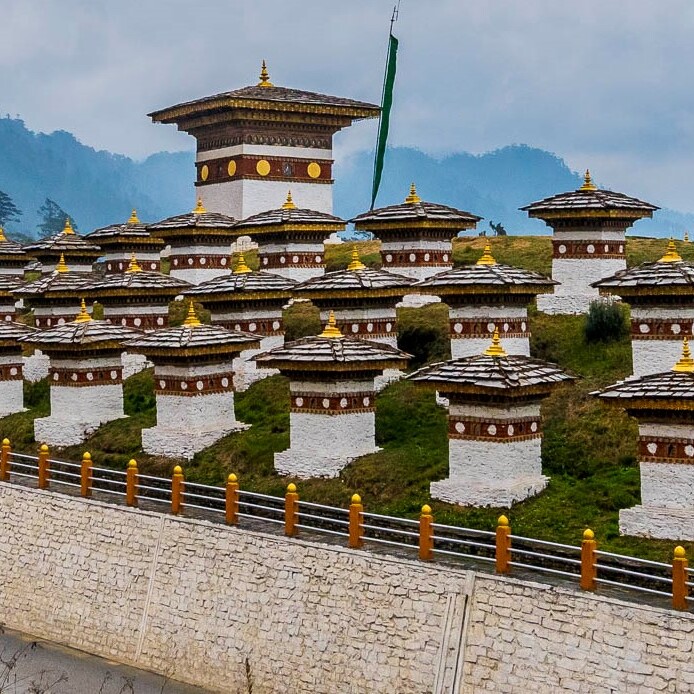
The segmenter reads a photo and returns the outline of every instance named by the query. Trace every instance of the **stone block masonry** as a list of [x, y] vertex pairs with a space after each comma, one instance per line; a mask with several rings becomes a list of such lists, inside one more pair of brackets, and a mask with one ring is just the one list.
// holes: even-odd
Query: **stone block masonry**
[[480, 692], [556, 691], [625, 692], [690, 691], [694, 685], [694, 616], [543, 585], [377, 554], [237, 529], [181, 517], [167, 516], [0, 483], [0, 613], [6, 626], [225, 693], [332, 693], [437, 694]]

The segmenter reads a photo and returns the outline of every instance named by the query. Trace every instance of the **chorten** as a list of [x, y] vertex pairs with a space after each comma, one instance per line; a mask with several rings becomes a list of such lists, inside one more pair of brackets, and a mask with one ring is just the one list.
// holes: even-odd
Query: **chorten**
[[207, 447], [228, 434], [249, 427], [236, 419], [234, 407], [234, 395], [232, 362], [243, 350], [260, 346], [258, 336], [201, 323], [196, 315], [191, 301], [187, 318], [182, 326], [155, 331], [128, 342], [125, 349], [142, 354], [154, 363], [154, 375], [157, 415], [157, 423], [155, 427], [142, 430], [142, 448], [149, 454], [192, 459], [195, 453]]
[[290, 298], [295, 282], [283, 276], [262, 271], [254, 272], [246, 264], [242, 253], [234, 270], [185, 291], [185, 296], [201, 302], [210, 311], [212, 324], [234, 331], [246, 331], [260, 337], [259, 349], [245, 348], [234, 362], [234, 386], [237, 391], [243, 391], [256, 381], [276, 373], [274, 370], [257, 368], [256, 363], [250, 358], [255, 354], [282, 345], [284, 340], [283, 308]]
[[24, 247], [20, 244], [7, 238], [1, 225], [0, 228], [0, 276], [9, 276], [22, 278], [26, 267], [33, 259], [27, 252]]
[[64, 229], [59, 233], [24, 246], [24, 250], [41, 263], [41, 271], [45, 274], [52, 272], [52, 268], [62, 259], [69, 264], [73, 272], [80, 273], [92, 273], [93, 265], [102, 253], [101, 248], [97, 245], [88, 241], [83, 237], [74, 232], [69, 218], [66, 218]]
[[238, 235], [233, 229], [236, 223], [234, 218], [214, 212], [208, 212], [199, 197], [195, 210], [189, 213], [168, 218], [147, 227], [153, 236], [161, 239], [171, 247], [170, 259], [170, 275], [193, 284], [198, 284], [224, 274], [229, 268], [230, 245]]
[[34, 420], [34, 433], [36, 441], [61, 447], [80, 443], [104, 423], [124, 417], [121, 354], [124, 342], [138, 335], [137, 331], [100, 320], [94, 320], [88, 315], [84, 299], [78, 316], [71, 322], [20, 338], [20, 342], [37, 347], [51, 359], [49, 369], [51, 416]]
[[631, 342], [634, 376], [641, 376], [661, 372], [663, 365], [673, 363], [679, 357], [682, 337], [694, 334], [694, 263], [682, 259], [671, 239], [664, 255], [656, 262], [643, 264], [622, 271], [593, 283], [602, 295], [616, 294], [631, 306]]
[[289, 186], [309, 209], [332, 213], [332, 138], [335, 133], [361, 119], [378, 117], [381, 108], [373, 104], [278, 86], [272, 84], [264, 60], [258, 84], [176, 105], [149, 114], [154, 122], [176, 124], [178, 129], [193, 135], [197, 141], [197, 192], [209, 210], [239, 219], [280, 207]]
[[605, 403], [626, 409], [627, 414], [637, 419], [639, 428], [638, 451], [641, 485], [641, 505], [619, 511], [620, 534], [674, 540], [694, 540], [694, 412], [694, 362], [686, 336], [682, 342], [681, 357], [670, 371], [629, 378], [596, 393]]
[[451, 354], [453, 359], [479, 355], [487, 345], [491, 335], [497, 329], [504, 340], [504, 346], [509, 354], [530, 356], [529, 344], [530, 332], [526, 307], [541, 293], [551, 291], [556, 282], [538, 273], [498, 263], [492, 255], [491, 244], [487, 243], [479, 260], [473, 265], [459, 267], [439, 273], [417, 283], [412, 289], [423, 294], [433, 294], [440, 297], [449, 307]]
[[491, 344], [481, 354], [427, 366], [406, 377], [419, 385], [436, 390], [448, 400], [449, 478], [430, 484], [432, 497], [451, 503], [470, 506], [506, 507], [539, 493], [547, 486], [548, 478], [542, 474], [541, 452], [542, 430], [540, 403], [557, 385], [572, 378], [554, 364], [520, 355], [509, 355], [501, 345], [499, 331], [495, 330]]
[[344, 231], [346, 224], [344, 220], [327, 213], [296, 207], [290, 191], [283, 205], [279, 208], [263, 212], [240, 221], [235, 228], [238, 234], [248, 234], [258, 245], [259, 260], [261, 269], [271, 271], [297, 281], [302, 281], [323, 274], [325, 269], [325, 251], [324, 242], [334, 233]]
[[549, 197], [521, 208], [531, 217], [541, 219], [553, 229], [553, 245], [552, 278], [559, 283], [552, 295], [544, 295], [538, 298], [538, 309], [549, 314], [579, 314], [587, 311], [591, 302], [599, 299], [599, 293], [592, 283], [626, 269], [625, 248], [625, 234], [627, 229], [640, 219], [651, 216], [658, 207], [624, 194], [600, 189], [593, 183], [590, 172], [586, 171], [583, 185], [577, 190]]
[[144, 271], [158, 272], [160, 268], [160, 253], [164, 246], [164, 241], [152, 235], [145, 224], [139, 220], [136, 210], [133, 209], [130, 218], [124, 223], [111, 225], [106, 227], [100, 228], [86, 235], [86, 239], [99, 245], [102, 252], [102, 259], [100, 264], [107, 274], [124, 272], [128, 268], [130, 259], [133, 254], [137, 256]]
[[255, 360], [261, 366], [275, 368], [290, 379], [290, 449], [275, 454], [275, 468], [279, 473], [300, 477], [335, 477], [352, 459], [378, 451], [375, 442], [375, 396], [374, 379], [386, 369], [404, 369], [410, 356], [388, 345], [344, 336], [337, 327], [335, 317], [331, 314], [325, 330], [317, 337], [306, 337], [256, 356]]
[[420, 198], [413, 183], [404, 203], [371, 210], [352, 219], [356, 229], [371, 232], [381, 241], [381, 253], [383, 268], [420, 280], [453, 267], [452, 240], [460, 231], [475, 228], [481, 217], [455, 208], [425, 201]]
[[0, 322], [0, 418], [24, 410], [23, 397], [23, 368], [22, 347], [18, 339], [36, 332], [36, 329], [17, 322]]

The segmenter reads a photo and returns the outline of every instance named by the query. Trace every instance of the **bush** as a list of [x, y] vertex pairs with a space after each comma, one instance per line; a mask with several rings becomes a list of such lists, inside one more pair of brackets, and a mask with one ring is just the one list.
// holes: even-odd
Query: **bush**
[[614, 302], [593, 301], [590, 305], [584, 328], [584, 338], [586, 343], [595, 343], [600, 342], [605, 343], [616, 342], [629, 334], [629, 326], [626, 312], [621, 304]]
[[311, 336], [319, 334], [323, 328], [319, 310], [311, 301], [295, 301], [292, 305], [285, 309], [283, 317], [283, 321], [285, 330], [285, 342], [291, 342], [299, 339], [303, 337]]

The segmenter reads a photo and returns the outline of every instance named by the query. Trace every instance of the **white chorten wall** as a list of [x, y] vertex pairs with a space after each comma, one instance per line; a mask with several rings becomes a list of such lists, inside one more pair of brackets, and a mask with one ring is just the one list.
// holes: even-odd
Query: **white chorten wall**
[[275, 469], [281, 474], [304, 478], [338, 476], [341, 470], [354, 459], [377, 451], [375, 440], [375, 395], [373, 380], [318, 382], [290, 381], [290, 449], [274, 454]]
[[231, 242], [217, 245], [193, 245], [184, 247], [173, 245], [169, 256], [170, 264], [170, 276], [197, 285], [220, 276], [227, 275], [231, 266]]
[[481, 355], [488, 346], [495, 329], [498, 328], [506, 352], [513, 355], [530, 356], [530, 332], [526, 307], [484, 306], [465, 306], [463, 307], [450, 307], [449, 313], [451, 344], [451, 355], [453, 359]]
[[51, 416], [34, 420], [35, 441], [61, 447], [78, 444], [105, 423], [125, 416], [123, 409], [122, 366], [119, 356], [87, 359], [52, 359], [49, 371]]
[[22, 375], [23, 367], [21, 353], [9, 355], [0, 355], [0, 418], [14, 413], [24, 411], [23, 396], [23, 379]]
[[513, 406], [464, 405], [454, 404], [449, 405], [449, 478], [430, 484], [431, 497], [451, 503], [470, 506], [506, 507], [540, 493], [547, 486], [548, 478], [542, 474], [541, 455], [541, 420], [539, 403]]
[[385, 270], [419, 280], [423, 280], [453, 267], [452, 240], [442, 241], [430, 239], [420, 239], [422, 240], [382, 241], [381, 248], [382, 267]]
[[219, 363], [210, 365], [185, 367], [165, 365], [156, 365], [154, 374], [157, 414], [157, 426], [142, 430], [142, 445], [144, 451], [153, 455], [160, 455], [178, 458], [192, 459], [195, 453], [206, 448], [230, 433], [249, 428], [236, 419], [234, 407], [233, 374], [230, 363]]
[[620, 534], [673, 540], [694, 540], [694, 444], [694, 429], [691, 425], [643, 423], [639, 424], [639, 450], [641, 489], [641, 505], [619, 511]]
[[[131, 261], [132, 253], [124, 251], [122, 252], [115, 252], [105, 253], [101, 262], [107, 274], [113, 274], [122, 273], [126, 271]], [[146, 251], [138, 250], [136, 253], [137, 260], [142, 270], [147, 271], [160, 272], [160, 255], [159, 251]]]
[[2, 320], [10, 322], [16, 319], [17, 308], [15, 300], [11, 297], [0, 298], [0, 320]]
[[256, 237], [260, 240], [259, 251], [259, 257], [260, 269], [300, 282], [325, 274], [325, 249], [323, 243], [295, 242], [284, 244], [273, 243], [263, 244], [262, 237]]
[[[336, 307], [332, 309], [324, 308], [319, 311], [322, 324], [326, 324], [329, 318], [331, 310], [333, 310], [337, 326], [345, 336], [368, 340], [397, 347], [397, 314], [395, 306], [391, 307], [355, 308], [344, 308]], [[397, 297], [393, 297], [394, 302]]]
[[160, 329], [168, 325], [169, 310], [167, 302], [160, 306], [140, 306], [129, 304], [121, 306], [104, 304], [104, 319], [115, 325], [118, 325], [148, 332]]
[[653, 308], [631, 307], [631, 319], [633, 371], [635, 376], [643, 376], [661, 372], [675, 364], [681, 356], [682, 338], [686, 336], [691, 340], [694, 333], [694, 308], [682, 307], [667, 308], [663, 307]]
[[[75, 298], [75, 305], [61, 306], [38, 306], [33, 309], [35, 327], [41, 329], [45, 329], [58, 326], [73, 321], [80, 312], [80, 298]], [[87, 311], [91, 316], [93, 309], [91, 303], [87, 303]]]

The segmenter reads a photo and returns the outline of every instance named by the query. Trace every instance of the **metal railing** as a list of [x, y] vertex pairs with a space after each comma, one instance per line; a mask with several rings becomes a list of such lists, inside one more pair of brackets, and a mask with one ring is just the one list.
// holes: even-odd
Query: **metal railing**
[[601, 585], [670, 600], [674, 609], [687, 611], [690, 591], [694, 588], [694, 569], [688, 568], [685, 550], [679, 546], [675, 548], [671, 565], [598, 550], [593, 531], [585, 530], [580, 547], [513, 535], [507, 518], [501, 515], [495, 532], [436, 523], [430, 507], [424, 504], [418, 521], [366, 512], [359, 495], [353, 495], [348, 509], [300, 500], [296, 485], [289, 483], [284, 498], [242, 490], [236, 475], [230, 473], [224, 488], [186, 481], [181, 466], [175, 466], [171, 478], [140, 474], [135, 460], [130, 461], [124, 472], [95, 466], [89, 453], [84, 453], [81, 463], [52, 459], [47, 445], [42, 445], [37, 456], [12, 452], [9, 439], [4, 439], [0, 454], [0, 481], [18, 483], [75, 494], [88, 498], [93, 496], [135, 507], [143, 505], [180, 515], [187, 509], [208, 519], [232, 525], [259, 523], [281, 528], [286, 536], [294, 537], [302, 533], [322, 535], [345, 542], [349, 548], [358, 549], [370, 545], [410, 555], [416, 553], [420, 560], [466, 560], [480, 566], [493, 565], [496, 573], [505, 574], [514, 571], [533, 572], [566, 580], [586, 591], [595, 591]]

